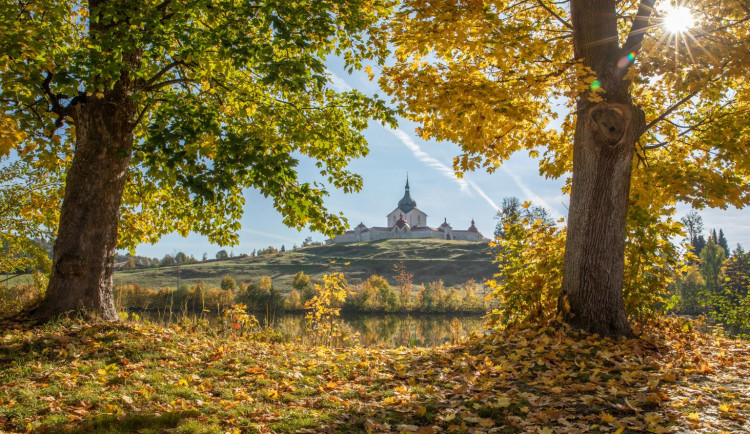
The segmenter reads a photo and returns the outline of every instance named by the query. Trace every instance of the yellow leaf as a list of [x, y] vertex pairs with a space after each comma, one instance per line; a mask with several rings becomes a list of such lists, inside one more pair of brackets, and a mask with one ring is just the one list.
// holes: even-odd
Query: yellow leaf
[[503, 408], [509, 407], [511, 402], [506, 396], [502, 396], [497, 399], [496, 404], [498, 407]]
[[479, 420], [479, 424], [481, 427], [488, 428], [493, 427], [495, 423], [494, 422], [492, 419], [487, 418], [483, 418]]
[[615, 420], [615, 418], [611, 415], [607, 413], [602, 413], [600, 416], [602, 422], [607, 423], [613, 423]]
[[689, 415], [688, 413], [687, 419], [692, 420], [690, 421], [698, 422], [700, 419], [700, 417], [698, 413], [690, 413]]

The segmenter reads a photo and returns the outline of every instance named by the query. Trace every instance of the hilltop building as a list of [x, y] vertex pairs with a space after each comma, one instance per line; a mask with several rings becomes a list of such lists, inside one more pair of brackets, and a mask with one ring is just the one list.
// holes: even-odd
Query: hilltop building
[[470, 227], [466, 230], [454, 230], [445, 218], [440, 227], [434, 228], [427, 225], [427, 214], [418, 208], [415, 200], [411, 197], [408, 177], [407, 177], [404, 196], [399, 201], [396, 208], [387, 215], [386, 227], [366, 227], [362, 222], [353, 229], [326, 241], [328, 243], [342, 243], [368, 241], [384, 239], [414, 239], [435, 238], [449, 240], [484, 241], [490, 241], [477, 230], [473, 218]]

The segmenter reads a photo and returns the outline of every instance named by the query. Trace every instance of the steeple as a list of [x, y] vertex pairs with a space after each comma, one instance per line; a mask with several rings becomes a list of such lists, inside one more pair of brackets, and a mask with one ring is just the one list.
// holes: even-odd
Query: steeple
[[405, 186], [405, 193], [402, 199], [398, 203], [398, 208], [405, 214], [409, 212], [417, 206], [416, 202], [411, 198], [410, 193], [410, 189], [409, 185], [408, 174], [407, 173], [407, 178]]

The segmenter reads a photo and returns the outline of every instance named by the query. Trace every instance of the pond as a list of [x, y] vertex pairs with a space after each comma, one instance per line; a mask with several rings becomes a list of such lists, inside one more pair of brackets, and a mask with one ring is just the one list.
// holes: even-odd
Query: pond
[[[464, 337], [473, 332], [481, 333], [483, 330], [484, 318], [480, 315], [422, 314], [359, 314], [340, 316], [340, 328], [350, 344], [358, 343], [366, 347], [379, 346], [393, 348], [402, 346], [409, 347], [419, 347], [436, 346]], [[303, 314], [283, 314], [275, 317], [269, 323], [269, 327], [285, 341], [305, 340], [307, 322]], [[176, 321], [183, 316], [165, 314], [158, 312], [148, 311], [137, 313], [142, 320], [166, 324]], [[208, 314], [205, 318], [210, 325], [219, 327], [220, 319], [217, 314]], [[195, 320], [194, 316], [187, 315], [188, 320]]]

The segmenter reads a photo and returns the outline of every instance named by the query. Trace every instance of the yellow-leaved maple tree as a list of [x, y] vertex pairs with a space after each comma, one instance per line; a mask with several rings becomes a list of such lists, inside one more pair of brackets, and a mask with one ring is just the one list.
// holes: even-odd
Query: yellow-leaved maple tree
[[747, 72], [750, 61], [750, 6], [743, 0], [684, 2], [680, 6], [652, 0], [494, 1], [460, 0], [405, 0], [385, 28], [380, 42], [394, 48], [394, 61], [384, 68], [380, 82], [412, 120], [422, 124], [419, 131], [424, 138], [457, 142], [462, 151], [453, 164], [458, 172], [483, 168], [492, 172], [515, 152], [524, 150], [539, 160], [541, 174], [550, 177], [573, 176], [567, 189], [571, 192], [561, 296], [557, 307], [566, 321], [574, 326], [605, 335], [631, 336], [623, 301], [623, 273], [628, 209], [637, 207], [652, 213], [670, 213], [677, 200], [701, 207], [746, 206], [750, 200], [750, 167], [748, 113], [750, 94]]

